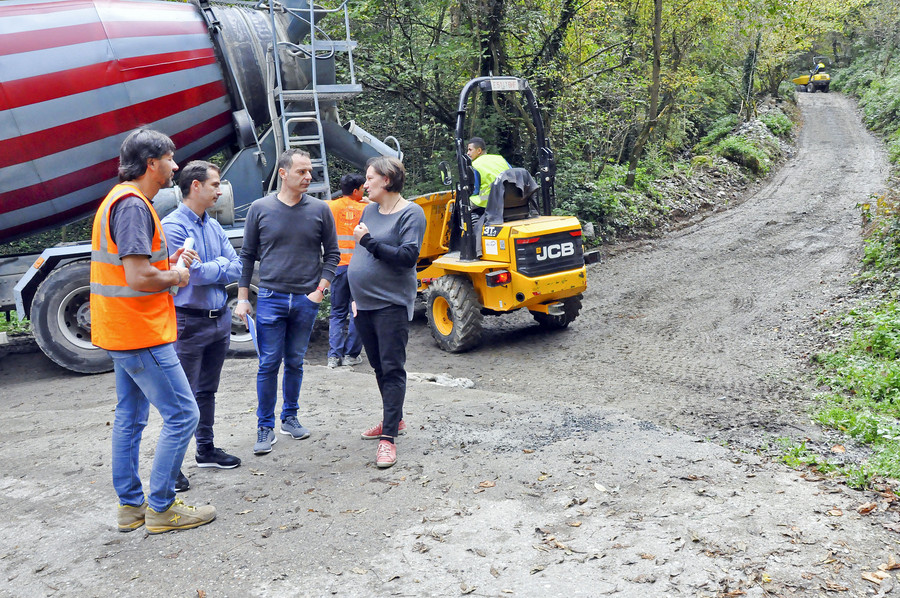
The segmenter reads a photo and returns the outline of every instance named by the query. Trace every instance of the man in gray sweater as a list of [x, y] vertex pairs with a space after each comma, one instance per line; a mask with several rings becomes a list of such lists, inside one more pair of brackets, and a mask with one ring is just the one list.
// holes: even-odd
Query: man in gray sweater
[[278, 173], [281, 180], [280, 190], [253, 202], [247, 215], [241, 252], [242, 272], [239, 283], [237, 308], [233, 312], [246, 321], [250, 313], [249, 288], [256, 261], [260, 261], [256, 316], [256, 337], [259, 350], [259, 366], [257, 378], [258, 420], [257, 440], [254, 446], [254, 454], [268, 454], [276, 441], [274, 416], [277, 399], [277, 375], [283, 360], [284, 366], [280, 432], [296, 439], [308, 438], [311, 432], [298, 421], [299, 394], [303, 375], [303, 360], [319, 307], [334, 276], [340, 256], [332, 213], [326, 203], [305, 194], [312, 179], [312, 166], [309, 153], [292, 148], [282, 154], [278, 163]]

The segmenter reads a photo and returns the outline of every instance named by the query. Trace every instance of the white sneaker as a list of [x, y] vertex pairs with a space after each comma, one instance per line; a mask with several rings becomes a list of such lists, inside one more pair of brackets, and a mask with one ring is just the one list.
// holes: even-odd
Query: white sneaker
[[345, 355], [342, 360], [342, 366], [350, 366], [357, 365], [363, 362], [363, 358], [359, 355], [355, 357], [349, 355]]
[[327, 364], [329, 368], [335, 368], [340, 366], [341, 364], [341, 358], [337, 357], [328, 357]]

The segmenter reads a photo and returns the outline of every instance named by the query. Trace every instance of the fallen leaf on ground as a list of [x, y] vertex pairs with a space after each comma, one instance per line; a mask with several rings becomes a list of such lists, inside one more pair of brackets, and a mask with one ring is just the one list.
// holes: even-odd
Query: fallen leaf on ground
[[647, 553], [643, 553], [640, 555], [642, 559], [647, 560], [652, 560], [656, 558], [656, 556], [652, 554]]
[[887, 571], [889, 570], [900, 569], [900, 563], [897, 562], [891, 553], [888, 557], [888, 562], [879, 566], [879, 569]]
[[846, 451], [845, 447], [842, 445], [836, 445], [831, 448], [832, 452], [839, 453], [845, 453]]
[[567, 524], [571, 527], [580, 527], [582, 524], [582, 522], [580, 521], [572, 521]]
[[608, 492], [607, 488], [598, 482], [595, 482], [594, 485], [595, 489], [596, 489], [600, 492]]
[[476, 586], [468, 586], [465, 584], [461, 584], [460, 587], [461, 591], [463, 595], [470, 594], [474, 592], [476, 588]]
[[492, 488], [496, 486], [496, 483], [492, 481], [488, 480], [479, 483], [478, 486], [481, 488]]
[[859, 506], [856, 510], [859, 514], [867, 514], [871, 512], [877, 508], [877, 504], [873, 502], [869, 502]]
[[836, 517], [839, 517], [843, 515], [843, 512], [839, 509], [835, 508], [828, 511], [827, 512], [828, 515]]
[[197, 593], [198, 598], [206, 598], [207, 595], [205, 591], [199, 589], [198, 588]]
[[353, 572], [360, 575], [364, 575], [368, 573], [368, 571], [364, 569], [357, 567], [355, 567], [350, 570]]
[[848, 591], [849, 588], [841, 585], [834, 582], [827, 582], [825, 585], [825, 589], [829, 591]]
[[547, 474], [542, 474], [536, 479], [539, 481], [545, 481], [550, 476]]
[[534, 451], [533, 449], [523, 449], [523, 453], [527, 454], [531, 454], [535, 452]]
[[861, 577], [865, 580], [880, 585], [884, 579], [890, 577], [890, 575], [884, 572], [880, 571], [876, 571], [874, 572], [866, 572], [862, 573]]
[[541, 565], [539, 565], [534, 567], [530, 570], [530, 574], [534, 574], [538, 572], [545, 570], [545, 566]]

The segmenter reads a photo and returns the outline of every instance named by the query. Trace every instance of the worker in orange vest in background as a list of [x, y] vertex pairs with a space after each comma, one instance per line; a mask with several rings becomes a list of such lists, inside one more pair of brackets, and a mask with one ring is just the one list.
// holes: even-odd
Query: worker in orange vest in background
[[363, 210], [368, 201], [363, 198], [365, 178], [362, 174], [353, 173], [344, 175], [339, 182], [343, 196], [328, 203], [334, 217], [341, 257], [331, 287], [331, 309], [329, 323], [329, 338], [328, 367], [349, 366], [361, 363], [362, 342], [357, 332], [351, 312], [352, 299], [347, 278], [348, 265], [356, 244], [353, 235], [353, 230], [359, 222]]

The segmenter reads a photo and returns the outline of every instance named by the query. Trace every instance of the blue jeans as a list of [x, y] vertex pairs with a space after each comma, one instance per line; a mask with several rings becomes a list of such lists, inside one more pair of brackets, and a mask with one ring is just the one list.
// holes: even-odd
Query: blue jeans
[[298, 411], [299, 395], [303, 374], [303, 361], [319, 306], [302, 294], [283, 293], [260, 287], [258, 291], [256, 313], [257, 339], [260, 353], [257, 380], [258, 407], [257, 412], [258, 426], [274, 428], [274, 415], [277, 398], [277, 377], [280, 366], [284, 361], [284, 371], [282, 384], [283, 402], [281, 417], [282, 421], [289, 416], [296, 416]]
[[112, 470], [113, 484], [121, 505], [140, 506], [145, 500], [139, 473], [139, 458], [142, 433], [147, 424], [151, 403], [162, 416], [163, 424], [157, 444], [150, 479], [150, 490], [147, 500], [149, 507], [158, 512], [166, 511], [175, 500], [175, 481], [182, 464], [183, 458], [199, 419], [198, 408], [173, 346], [169, 343], [149, 348], [125, 351], [108, 351], [114, 365], [117, 399], [112, 438]]
[[355, 319], [351, 313], [351, 305], [352, 299], [347, 274], [348, 266], [338, 266], [335, 276], [331, 283], [331, 309], [329, 321], [329, 346], [328, 357], [342, 357], [346, 355], [357, 357], [362, 351], [362, 342], [356, 329]]

